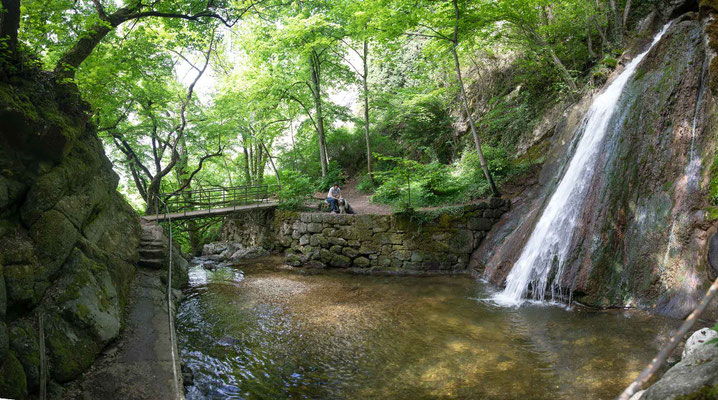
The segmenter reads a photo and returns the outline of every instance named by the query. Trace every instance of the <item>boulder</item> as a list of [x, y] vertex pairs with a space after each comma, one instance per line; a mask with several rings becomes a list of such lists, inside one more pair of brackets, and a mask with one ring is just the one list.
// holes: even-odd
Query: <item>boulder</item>
[[12, 398], [17, 399], [26, 398], [28, 390], [27, 385], [27, 379], [24, 372], [23, 367], [14, 353], [10, 352], [0, 366], [0, 395], [4, 398]]
[[353, 265], [356, 267], [361, 268], [365, 268], [369, 266], [370, 265], [370, 261], [368, 258], [364, 257], [358, 257], [353, 260]]
[[253, 248], [243, 249], [239, 250], [230, 256], [229, 259], [231, 261], [237, 261], [245, 259], [251, 259], [255, 258], [262, 257], [269, 255], [269, 251], [261, 247], [251, 247]]
[[204, 244], [202, 251], [202, 256], [218, 255], [225, 251], [227, 248], [227, 243], [218, 242], [214, 243]]
[[655, 383], [646, 390], [640, 398], [642, 400], [664, 400], [673, 399], [681, 395], [687, 395], [699, 391], [704, 387], [718, 385], [718, 346], [714, 343], [706, 343], [712, 339], [718, 337], [718, 333], [708, 328], [704, 328], [695, 332], [686, 343], [681, 361], [672, 367]]

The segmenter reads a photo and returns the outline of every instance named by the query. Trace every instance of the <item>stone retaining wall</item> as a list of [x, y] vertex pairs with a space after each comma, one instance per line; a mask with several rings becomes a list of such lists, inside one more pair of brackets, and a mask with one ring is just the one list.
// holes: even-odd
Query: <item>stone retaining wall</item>
[[478, 246], [500, 216], [509, 209], [509, 202], [501, 199], [491, 199], [490, 201], [427, 212], [417, 212], [412, 214], [376, 215], [343, 215], [327, 213], [301, 213], [276, 210], [272, 224], [276, 250], [284, 250], [287, 264], [294, 266], [349, 268], [366, 270], [420, 272], [463, 272], [467, 270], [471, 254]]

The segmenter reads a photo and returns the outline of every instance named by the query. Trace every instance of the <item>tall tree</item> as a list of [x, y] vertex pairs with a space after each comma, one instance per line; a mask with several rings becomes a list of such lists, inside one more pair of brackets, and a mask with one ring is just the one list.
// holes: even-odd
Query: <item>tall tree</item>
[[255, 30], [258, 35], [248, 37], [246, 44], [249, 49], [248, 54], [255, 65], [263, 65], [272, 71], [275, 91], [282, 93], [282, 97], [299, 105], [315, 130], [322, 178], [327, 175], [328, 166], [327, 129], [327, 112], [333, 108], [327, 98], [329, 91], [327, 85], [332, 84], [331, 89], [337, 90], [352, 78], [347, 66], [339, 55], [344, 51], [340, 39], [340, 26], [330, 21], [322, 11], [323, 2], [316, 2], [305, 2], [295, 7], [288, 7], [281, 13], [274, 16], [274, 20], [261, 19], [256, 21]]
[[460, 27], [479, 26], [478, 12], [481, 6], [476, 4], [471, 8], [472, 14], [463, 17], [457, 0], [449, 0], [448, 5], [445, 1], [438, 4], [431, 2], [424, 3], [417, 8], [422, 12], [414, 12], [410, 18], [404, 18], [403, 34], [411, 36], [422, 37], [449, 44], [449, 50], [453, 57], [455, 71], [460, 92], [461, 100], [470, 128], [476, 149], [479, 157], [481, 168], [494, 196], [501, 196], [499, 191], [488, 168], [481, 146], [481, 140], [476, 129], [471, 110], [468, 101], [462, 75], [457, 49], [460, 43]]
[[4, 58], [11, 62], [17, 58], [18, 33], [20, 25], [20, 18], [21, 14], [20, 5], [20, 0], [3, 0], [0, 3], [3, 7], [0, 11], [0, 50], [2, 51]]

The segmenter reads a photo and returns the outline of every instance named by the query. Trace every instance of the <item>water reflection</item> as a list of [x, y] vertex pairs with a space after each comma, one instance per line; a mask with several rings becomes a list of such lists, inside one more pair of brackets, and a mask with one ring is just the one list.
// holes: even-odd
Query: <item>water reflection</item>
[[598, 399], [614, 397], [652, 357], [676, 322], [639, 313], [570, 311], [557, 307], [533, 305], [516, 309], [499, 308], [476, 300], [490, 297], [485, 284], [461, 277], [436, 277], [430, 278], [354, 276], [337, 273], [303, 276], [280, 269], [281, 259], [267, 258], [245, 266], [225, 266], [202, 272], [193, 270], [196, 277], [177, 318], [182, 358], [195, 373], [195, 384], [187, 398], [386, 398], [409, 399], [437, 398], [532, 399]]

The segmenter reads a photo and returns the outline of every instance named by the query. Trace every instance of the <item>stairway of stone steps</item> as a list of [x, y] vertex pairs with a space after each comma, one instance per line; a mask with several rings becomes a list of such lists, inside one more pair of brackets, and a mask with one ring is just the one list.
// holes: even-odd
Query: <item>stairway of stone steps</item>
[[139, 250], [140, 258], [138, 264], [141, 266], [154, 269], [163, 269], [165, 264], [165, 260], [168, 253], [168, 244], [167, 240], [164, 236], [163, 228], [156, 223], [152, 222], [142, 221], [142, 231]]

